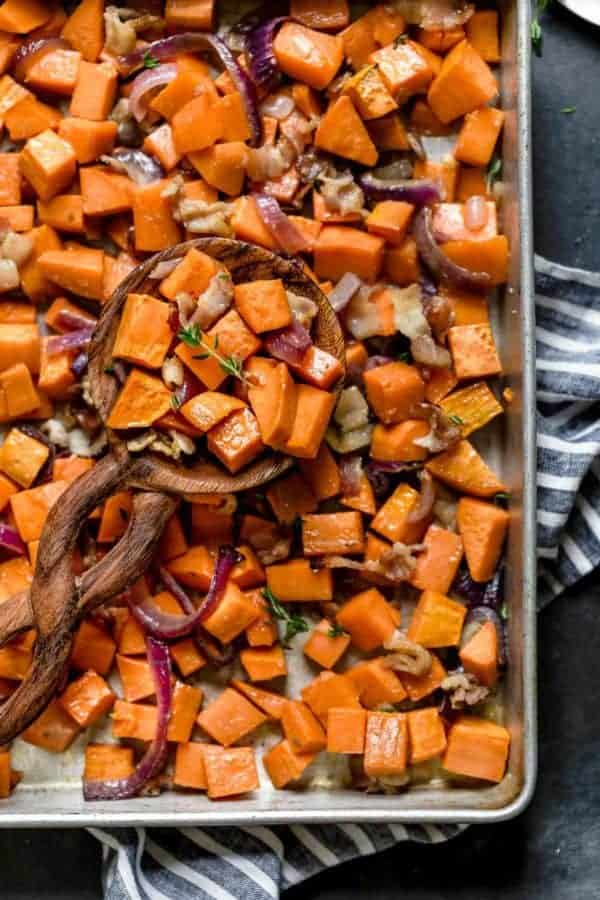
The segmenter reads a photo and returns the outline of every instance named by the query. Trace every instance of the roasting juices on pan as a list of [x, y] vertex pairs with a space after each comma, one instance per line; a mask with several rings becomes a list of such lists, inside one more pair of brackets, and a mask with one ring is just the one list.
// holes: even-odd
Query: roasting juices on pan
[[502, 722], [501, 683], [506, 664], [502, 556], [510, 514], [508, 489], [478, 449], [478, 432], [503, 412], [502, 366], [488, 315], [494, 289], [506, 281], [510, 250], [500, 230], [500, 160], [495, 154], [505, 115], [498, 106], [498, 13], [453, 0], [399, 0], [354, 14], [344, 0], [292, 0], [272, 19], [264, 7], [237, 19], [211, 0], [129, 3], [127, 10], [84, 0], [71, 12], [33, 0], [6, 0], [0, 7], [0, 118], [4, 129], [0, 166], [0, 416], [5, 431], [0, 453], [0, 798], [6, 798], [28, 771], [17, 771], [20, 740], [57, 754], [84, 743], [83, 788], [87, 800], [126, 798], [167, 789], [206, 792], [211, 800], [249, 793], [270, 780], [278, 790], [321, 784], [389, 792], [430, 781], [449, 785], [503, 780], [511, 739]]

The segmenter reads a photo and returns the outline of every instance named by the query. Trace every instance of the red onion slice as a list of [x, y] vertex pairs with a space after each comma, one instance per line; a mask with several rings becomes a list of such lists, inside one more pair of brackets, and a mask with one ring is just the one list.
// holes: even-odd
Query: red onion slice
[[297, 228], [292, 224], [287, 216], [281, 209], [278, 202], [275, 198], [256, 191], [253, 195], [256, 202], [261, 219], [283, 252], [290, 256], [305, 252], [309, 249], [309, 243]]
[[161, 180], [164, 176], [164, 171], [159, 162], [140, 149], [118, 148], [109, 156], [101, 156], [101, 161], [118, 171], [123, 172], [137, 185], [146, 185]]
[[390, 363], [394, 361], [392, 357], [377, 354], [369, 357], [364, 367], [364, 371], [369, 371], [373, 369]]
[[420, 465], [419, 463], [407, 463], [381, 460], [373, 458], [367, 463], [367, 473], [376, 475], [380, 473], [393, 474], [398, 474], [407, 471], [412, 471]]
[[18, 556], [25, 556], [27, 552], [26, 546], [15, 529], [5, 523], [0, 523], [0, 547]]
[[328, 295], [328, 299], [330, 304], [336, 313], [342, 312], [362, 285], [361, 279], [355, 274], [347, 271]]
[[46, 349], [48, 356], [56, 355], [65, 351], [75, 350], [79, 350], [87, 346], [91, 338], [93, 332], [93, 328], [88, 326], [75, 331], [71, 331], [59, 336], [52, 336], [47, 340]]
[[274, 51], [273, 44], [276, 32], [283, 23], [289, 19], [285, 15], [263, 22], [246, 34], [245, 41], [245, 49], [250, 75], [257, 88], [269, 90], [277, 80], [279, 75], [279, 70]]
[[392, 182], [377, 178], [369, 173], [359, 176], [358, 181], [366, 196], [374, 200], [387, 200], [404, 201], [416, 206], [426, 206], [430, 204], [440, 202], [441, 198], [439, 186], [430, 180], [405, 180]]
[[95, 317], [83, 311], [79, 312], [68, 309], [61, 309], [58, 314], [56, 323], [57, 329], [66, 332], [71, 332], [83, 329], [94, 328], [97, 322]]
[[151, 90], [169, 83], [178, 75], [178, 69], [176, 64], [164, 64], [151, 69], [145, 69], [134, 79], [129, 97], [129, 110], [138, 122], [142, 121], [147, 112], [147, 95]]
[[484, 291], [491, 287], [491, 279], [488, 273], [482, 272], [473, 272], [455, 263], [446, 256], [436, 242], [433, 232], [431, 208], [423, 208], [417, 214], [414, 220], [413, 231], [419, 253], [432, 274], [440, 279], [448, 282], [460, 289], [471, 291]]
[[117, 61], [121, 72], [128, 73], [143, 63], [144, 58], [147, 54], [158, 60], [172, 59], [182, 52], [212, 52], [216, 54], [221, 64], [229, 74], [242, 97], [252, 135], [251, 146], [256, 147], [262, 142], [262, 124], [258, 109], [258, 104], [255, 85], [247, 73], [239, 64], [221, 38], [205, 32], [186, 32], [158, 40], [138, 48], [129, 54], [119, 57]]
[[87, 368], [89, 361], [88, 355], [85, 351], [81, 351], [76, 357], [73, 361], [71, 365], [71, 370], [76, 377], [79, 378], [83, 375], [84, 372]]
[[166, 763], [168, 751], [168, 728], [171, 711], [172, 694], [170, 653], [167, 646], [151, 637], [147, 637], [146, 642], [147, 654], [154, 681], [157, 699], [157, 727], [155, 737], [133, 773], [129, 776], [121, 779], [88, 781], [84, 782], [83, 791], [85, 800], [116, 800], [127, 799], [137, 796], [147, 783], [163, 769]]
[[168, 614], [157, 609], [151, 598], [144, 600], [140, 603], [135, 603], [130, 599], [130, 608], [133, 615], [143, 628], [147, 632], [160, 640], [170, 640], [187, 635], [212, 613], [220, 601], [225, 590], [230, 573], [233, 567], [242, 561], [242, 556], [231, 546], [225, 545], [220, 548], [208, 592], [197, 609], [183, 616]]
[[291, 365], [299, 364], [305, 353], [312, 344], [310, 333], [294, 318], [292, 324], [284, 328], [275, 330], [267, 334], [264, 338], [264, 345], [268, 353], [273, 357]]

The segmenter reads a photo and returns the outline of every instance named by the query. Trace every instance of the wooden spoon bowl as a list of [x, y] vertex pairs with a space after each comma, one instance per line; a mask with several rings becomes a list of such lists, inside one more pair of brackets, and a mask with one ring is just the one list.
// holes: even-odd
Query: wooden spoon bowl
[[[280, 278], [287, 289], [314, 302], [318, 309], [313, 328], [313, 340], [317, 346], [336, 357], [345, 369], [344, 340], [337, 316], [323, 293], [297, 260], [284, 258], [259, 247], [231, 239], [207, 237], [184, 242], [151, 257], [135, 268], [121, 284], [103, 310], [91, 341], [89, 352], [89, 376], [91, 398], [102, 420], [106, 423], [121, 387], [117, 379], [110, 371], [113, 360], [112, 354], [122, 308], [129, 293], [155, 294], [158, 281], [149, 277], [156, 267], [161, 263], [183, 258], [190, 249], [195, 248], [223, 263], [230, 273], [234, 283]], [[293, 465], [294, 459], [271, 451], [239, 473], [232, 475], [217, 463], [202, 462], [191, 466], [178, 465], [155, 453], [145, 452], [137, 467], [142, 475], [139, 487], [179, 494], [210, 493], [229, 493], [256, 487], [277, 477]], [[109, 439], [112, 445], [122, 444], [122, 438], [109, 429]], [[343, 381], [341, 377], [334, 390], [340, 391]]]

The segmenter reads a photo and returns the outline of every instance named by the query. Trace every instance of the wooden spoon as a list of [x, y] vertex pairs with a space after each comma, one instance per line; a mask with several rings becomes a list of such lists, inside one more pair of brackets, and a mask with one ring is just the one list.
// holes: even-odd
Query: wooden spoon
[[[119, 391], [119, 382], [111, 371], [113, 359], [112, 353], [119, 322], [119, 315], [129, 293], [156, 294], [157, 280], [149, 277], [159, 263], [183, 258], [192, 247], [202, 251], [225, 265], [235, 283], [280, 278], [287, 289], [314, 302], [318, 310], [313, 328], [314, 344], [339, 359], [345, 371], [344, 340], [337, 316], [323, 293], [297, 260], [284, 258], [261, 248], [239, 241], [213, 237], [191, 240], [152, 256], [133, 270], [121, 284], [103, 310], [91, 342], [89, 352], [89, 366], [90, 394], [102, 420], [106, 423]], [[175, 464], [154, 453], [145, 453], [143, 459], [144, 478], [140, 487], [179, 494], [210, 493], [228, 493], [256, 487], [277, 477], [293, 465], [294, 460], [284, 454], [268, 453], [240, 473], [232, 475], [217, 464], [203, 463], [190, 467]], [[111, 444], [121, 443], [121, 438], [110, 431]], [[333, 390], [340, 391], [343, 381], [343, 376]]]

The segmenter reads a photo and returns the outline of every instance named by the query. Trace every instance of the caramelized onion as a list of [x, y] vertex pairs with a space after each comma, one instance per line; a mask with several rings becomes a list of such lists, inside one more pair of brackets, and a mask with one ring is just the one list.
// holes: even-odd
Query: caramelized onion
[[484, 272], [474, 272], [453, 262], [442, 250], [438, 245], [433, 234], [431, 209], [423, 208], [417, 214], [414, 220], [413, 231], [419, 252], [424, 262], [435, 277], [452, 284], [457, 288], [469, 291], [484, 291], [491, 287], [491, 279], [489, 274]]

